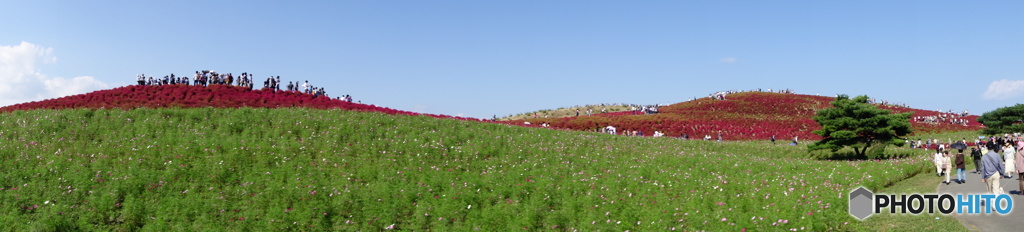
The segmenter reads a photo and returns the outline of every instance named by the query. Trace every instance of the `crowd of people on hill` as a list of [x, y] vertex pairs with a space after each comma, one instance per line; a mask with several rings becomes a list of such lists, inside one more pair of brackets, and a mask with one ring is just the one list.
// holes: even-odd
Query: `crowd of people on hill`
[[726, 100], [726, 96], [729, 94], [733, 93], [737, 93], [734, 91], [719, 91], [721, 92], [717, 92], [710, 94], [709, 93], [709, 98], [713, 99], [714, 100]]
[[943, 114], [927, 116], [919, 116], [913, 117], [914, 122], [933, 124], [948, 124], [957, 125], [968, 126], [969, 120], [962, 117], [966, 117], [962, 114], [947, 114], [943, 113]]
[[189, 85], [189, 81], [188, 77], [175, 76], [174, 74], [169, 75], [165, 75], [165, 76], [161, 78], [159, 77], [155, 78], [151, 76], [147, 77], [143, 74], [139, 74], [137, 77], [137, 81], [138, 85], [148, 85], [152, 86], [165, 85], [180, 84]]
[[[970, 141], [965, 138], [959, 140], [947, 139], [947, 141], [942, 141], [938, 139], [923, 139], [918, 138], [917, 140], [912, 139], [908, 139], [904, 142], [911, 148], [931, 150], [941, 149], [944, 150], [953, 148], [957, 148], [966, 149], [967, 145]], [[982, 144], [986, 142], [986, 141], [978, 139], [974, 139], [974, 144]]]
[[867, 100], [869, 104], [875, 104], [891, 106], [896, 107], [900, 107], [909, 108], [909, 105], [905, 103], [894, 103], [890, 102], [887, 100], [879, 100], [875, 98], [871, 98]]
[[[194, 85], [198, 86], [221, 85], [227, 85], [245, 87], [252, 90], [254, 85], [254, 77], [251, 73], [244, 72], [240, 75], [236, 76], [231, 73], [224, 74], [211, 70], [196, 71], [191, 80], [188, 76], [177, 76], [174, 74], [166, 75], [162, 78], [158, 77], [156, 78], [142, 74], [137, 75], [137, 81], [138, 85], [154, 86], [165, 85]], [[330, 97], [323, 87], [316, 87], [310, 84], [308, 80], [302, 83], [289, 81], [287, 87], [286, 91], [292, 91], [318, 96]], [[281, 88], [281, 80], [280, 76], [270, 76], [263, 82], [263, 90], [279, 91]], [[351, 95], [343, 95], [335, 98], [348, 102], [353, 102]]]
[[[253, 75], [244, 72], [240, 75], [236, 76], [230, 73], [223, 74], [210, 70], [204, 70], [200, 71], [196, 71], [191, 79], [187, 76], [177, 76], [173, 73], [160, 78], [148, 77], [143, 74], [138, 74], [137, 79], [138, 85], [148, 85], [152, 86], [161, 85], [194, 85], [198, 86], [221, 85], [230, 85], [250, 88], [253, 89]], [[265, 90], [277, 87], [271, 84], [276, 80], [279, 81], [280, 77], [276, 77], [271, 76], [264, 84]]]
[[745, 91], [733, 90], [724, 91], [720, 91], [709, 94], [709, 98], [716, 100], [726, 100], [726, 96], [730, 94], [740, 93], [745, 92], [771, 92], [787, 94], [795, 94], [796, 92], [790, 89], [779, 89], [775, 90], [771, 89], [765, 89], [757, 88], [757, 89]]
[[[950, 115], [957, 115], [960, 117], [966, 117], [969, 115], [969, 111], [968, 110], [964, 110], [963, 112], [958, 113], [951, 109], [947, 111], [946, 110], [945, 114]], [[935, 111], [940, 112], [942, 112], [943, 111], [937, 110]]]
[[633, 105], [632, 107], [631, 105], [631, 110], [635, 115], [638, 114], [656, 114], [660, 111], [658, 111], [658, 106], [656, 105]]
[[[616, 127], [610, 125], [605, 127], [600, 128], [600, 132], [615, 135], [620, 135]], [[621, 135], [628, 136], [637, 136], [641, 137], [644, 136], [644, 132], [637, 130], [624, 130], [626, 131], [622, 131]], [[662, 137], [666, 136], [665, 134], [659, 131], [654, 131], [653, 135], [651, 136], [656, 137]]]
[[[933, 124], [947, 124], [968, 126], [970, 120], [964, 119], [969, 115], [969, 111], [965, 110], [959, 113], [952, 110], [943, 111], [937, 109], [936, 112], [940, 113], [936, 115], [920, 116], [916, 116], [912, 118], [915, 122]], [[891, 103], [886, 100], [879, 100], [872, 98], [867, 101], [871, 104], [887, 105], [889, 106], [909, 108], [909, 104], [899, 103]]]
[[[644, 136], [644, 132], [637, 130], [625, 130], [620, 134], [618, 130], [615, 126], [609, 125], [605, 127], [599, 128], [598, 132], [603, 133], [615, 135], [634, 136]], [[722, 132], [717, 132], [716, 137], [713, 137], [712, 134], [706, 134], [702, 139], [705, 141], [712, 141], [713, 139], [718, 142], [721, 142], [725, 140]], [[652, 135], [652, 137], [667, 137], [667, 134], [659, 130], [655, 130]], [[690, 137], [689, 133], [681, 133], [675, 138], [683, 140], [690, 140]], [[794, 146], [799, 145], [799, 136], [792, 136], [792, 142], [788, 145]], [[776, 143], [776, 138], [773, 134], [770, 138], [771, 143], [774, 144]], [[550, 127], [550, 124], [544, 123], [541, 127]], [[530, 124], [528, 121], [526, 124]], [[697, 139], [701, 139], [699, 136]]]
[[617, 133], [617, 128], [613, 126], [609, 125], [609, 126], [602, 128], [602, 133], [606, 133], [614, 135], [618, 134]]

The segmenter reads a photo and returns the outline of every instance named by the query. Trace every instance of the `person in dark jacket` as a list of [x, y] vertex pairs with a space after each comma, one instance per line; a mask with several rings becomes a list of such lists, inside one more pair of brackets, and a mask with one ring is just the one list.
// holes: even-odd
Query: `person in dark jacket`
[[976, 167], [976, 173], [981, 173], [981, 169], [982, 165], [981, 161], [982, 155], [981, 150], [980, 150], [976, 147], [972, 147], [971, 150], [971, 155], [973, 160]]
[[965, 178], [966, 176], [964, 170], [965, 172], [965, 158], [963, 153], [963, 149], [959, 149], [958, 152], [955, 157], [955, 165], [957, 172], [957, 181], [960, 185], [966, 182]]

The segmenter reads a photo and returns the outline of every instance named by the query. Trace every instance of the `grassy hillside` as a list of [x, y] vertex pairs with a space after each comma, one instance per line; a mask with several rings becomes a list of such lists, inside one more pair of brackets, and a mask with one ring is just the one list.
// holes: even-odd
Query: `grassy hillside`
[[263, 231], [283, 229], [336, 230], [434, 230], [439, 231], [594, 230], [637, 231], [678, 230], [738, 231], [744, 229], [775, 230], [840, 230], [858, 222], [847, 214], [845, 194], [856, 185], [877, 189], [929, 169], [927, 157], [882, 161], [824, 161], [805, 159], [803, 148], [757, 142], [712, 142], [616, 136], [581, 132], [526, 128], [499, 124], [342, 110], [237, 108], [152, 109], [142, 108], [130, 110], [39, 110], [2, 113], [0, 127], [0, 228], [20, 230], [246, 230]]

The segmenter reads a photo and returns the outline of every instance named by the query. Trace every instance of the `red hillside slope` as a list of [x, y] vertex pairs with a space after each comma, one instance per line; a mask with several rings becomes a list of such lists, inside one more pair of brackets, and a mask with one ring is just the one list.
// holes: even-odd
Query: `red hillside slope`
[[[725, 140], [765, 140], [774, 135], [778, 140], [788, 141], [797, 136], [802, 139], [819, 140], [820, 136], [815, 135], [811, 132], [821, 128], [812, 118], [817, 110], [830, 107], [831, 97], [763, 92], [746, 92], [727, 95], [727, 100], [714, 100], [706, 98], [661, 107], [658, 114], [643, 115], [642, 113], [624, 112], [565, 118], [538, 118], [516, 121], [520, 123], [528, 121], [534, 124], [548, 123], [552, 127], [588, 131], [598, 131], [607, 126], [615, 126], [619, 135], [626, 131], [640, 131], [647, 137], [659, 131], [669, 136], [674, 137], [688, 134], [691, 139], [699, 139], [709, 134], [715, 140], [720, 132]], [[966, 119], [967, 125], [951, 124], [947, 122], [927, 123], [912, 120], [912, 129], [917, 133], [976, 130], [984, 127], [975, 120], [978, 116], [956, 117], [947, 115], [947, 119]], [[912, 117], [925, 116], [938, 116], [943, 114], [938, 112], [900, 107], [880, 106], [896, 113], [913, 112]]]
[[0, 112], [11, 112], [17, 110], [86, 108], [97, 109], [128, 109], [144, 107], [149, 108], [177, 107], [186, 108], [206, 107], [227, 108], [251, 107], [258, 108], [271, 108], [296, 107], [322, 109], [339, 109], [401, 115], [424, 115], [440, 118], [455, 118], [463, 120], [478, 120], [478, 119], [455, 117], [440, 115], [422, 114], [363, 104], [355, 103], [291, 91], [248, 90], [248, 88], [225, 85], [198, 86], [180, 85], [146, 86], [133, 85], [129, 86], [46, 100], [18, 104], [0, 108]]

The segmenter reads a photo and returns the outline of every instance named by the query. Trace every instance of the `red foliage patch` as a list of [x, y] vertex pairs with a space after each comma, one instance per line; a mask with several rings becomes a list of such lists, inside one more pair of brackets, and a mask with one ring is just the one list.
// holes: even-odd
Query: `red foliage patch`
[[[617, 127], [619, 132], [637, 130], [649, 136], [656, 130], [673, 137], [688, 134], [691, 139], [701, 139], [705, 134], [716, 138], [719, 131], [725, 140], [766, 140], [774, 134], [779, 141], [789, 141], [794, 135], [804, 139], [816, 140], [821, 138], [811, 132], [821, 128], [811, 119], [817, 110], [828, 107], [833, 98], [817, 96], [760, 92], [729, 94], [728, 100], [713, 100], [706, 98], [660, 107], [660, 114], [645, 115], [627, 111], [566, 118], [543, 118], [498, 122], [521, 126], [536, 127], [546, 122], [554, 128], [588, 131], [597, 131], [608, 125]], [[222, 108], [252, 107], [257, 108], [278, 108], [295, 107], [321, 109], [337, 109], [400, 115], [421, 115], [440, 118], [488, 122], [495, 121], [442, 115], [424, 114], [338, 100], [290, 91], [250, 90], [246, 88], [226, 85], [196, 86], [179, 85], [149, 86], [128, 86], [59, 98], [13, 105], [0, 108], [0, 112], [11, 112], [17, 110], [88, 108], [93, 109], [118, 109], [178, 107], [185, 108], [211, 107]], [[913, 130], [917, 133], [978, 130], [984, 127], [976, 121], [977, 115], [962, 117], [970, 121], [967, 126], [942, 123], [934, 124], [911, 122]], [[940, 112], [899, 107], [880, 106], [896, 113], [913, 112], [915, 116], [934, 116]], [[524, 125], [527, 120], [533, 125]]]
[[478, 119], [429, 114], [424, 114], [338, 100], [326, 97], [316, 97], [312, 95], [291, 91], [251, 90], [247, 88], [227, 85], [195, 86], [181, 85], [147, 86], [132, 85], [128, 86], [59, 98], [13, 105], [0, 108], [0, 112], [11, 112], [17, 110], [86, 108], [93, 109], [119, 109], [176, 107], [185, 108], [199, 108], [203, 107], [230, 108], [250, 107], [257, 108], [274, 108], [295, 107], [321, 109], [338, 109], [369, 112], [376, 112], [395, 115], [423, 115], [438, 118], [450, 118], [462, 120], [483, 121]]
[[[691, 139], [700, 139], [709, 134], [715, 140], [720, 132], [725, 140], [766, 140], [774, 135], [779, 141], [788, 141], [797, 135], [802, 139], [817, 140], [821, 138], [811, 132], [821, 128], [812, 118], [817, 110], [829, 107], [833, 98], [818, 96], [761, 92], [729, 94], [727, 100], [713, 100], [706, 98], [671, 105], [659, 108], [660, 114], [645, 115], [628, 111], [576, 117], [560, 118], [539, 118], [514, 121], [520, 123], [527, 121], [536, 124], [549, 123], [552, 127], [588, 131], [597, 131], [601, 128], [610, 125], [616, 127], [619, 132], [637, 130], [648, 136], [657, 130], [673, 138], [687, 133]], [[942, 123], [934, 124], [911, 122], [912, 128], [916, 133], [977, 130], [984, 127], [976, 121], [977, 116], [962, 117], [969, 121], [967, 126]], [[881, 108], [890, 110], [894, 113], [913, 112], [913, 116], [930, 116], [942, 114], [938, 112], [900, 107], [881, 106]]]

